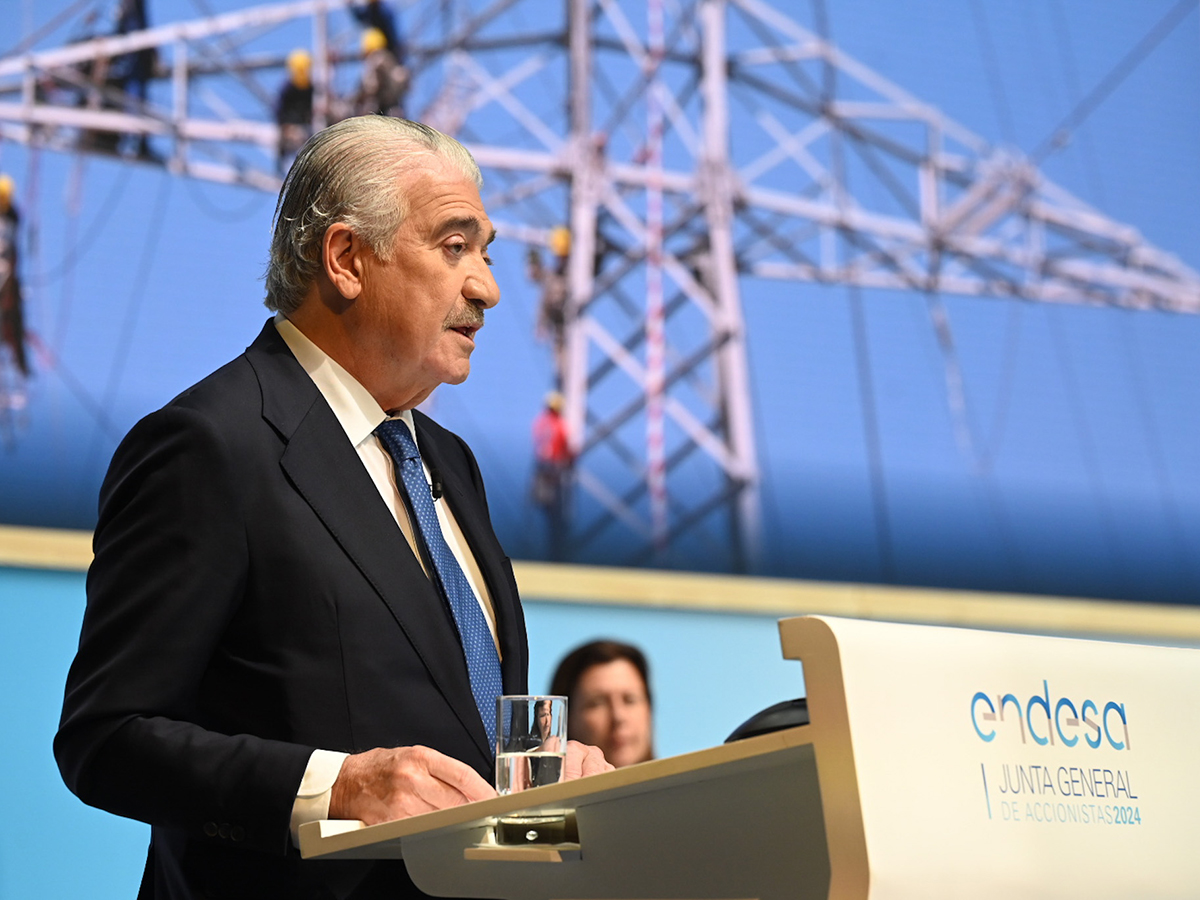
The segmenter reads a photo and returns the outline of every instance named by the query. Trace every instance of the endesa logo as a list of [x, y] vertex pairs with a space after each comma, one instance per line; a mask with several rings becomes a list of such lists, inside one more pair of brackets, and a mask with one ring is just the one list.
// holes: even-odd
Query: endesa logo
[[1082, 737], [1087, 746], [1097, 750], [1105, 741], [1116, 751], [1129, 749], [1130, 745], [1125, 704], [1114, 701], [1104, 702], [1102, 707], [1097, 701], [1085, 699], [1079, 704], [1064, 696], [1052, 702], [1048, 682], [1043, 679], [1043, 693], [1032, 695], [1024, 702], [1012, 693], [990, 695], [982, 691], [975, 693], [970, 705], [971, 721], [980, 739], [986, 742], [994, 741], [999, 730], [1019, 731], [1021, 742], [1027, 744], [1027, 734], [1038, 745], [1061, 743], [1064, 747], [1076, 747]]

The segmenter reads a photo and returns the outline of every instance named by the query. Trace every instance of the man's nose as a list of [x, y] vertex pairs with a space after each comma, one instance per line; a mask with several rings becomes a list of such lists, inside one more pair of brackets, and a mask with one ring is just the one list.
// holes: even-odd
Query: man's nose
[[468, 277], [463, 289], [464, 298], [486, 309], [494, 306], [500, 301], [500, 289], [494, 277], [491, 267], [481, 260], [478, 260], [475, 268]]

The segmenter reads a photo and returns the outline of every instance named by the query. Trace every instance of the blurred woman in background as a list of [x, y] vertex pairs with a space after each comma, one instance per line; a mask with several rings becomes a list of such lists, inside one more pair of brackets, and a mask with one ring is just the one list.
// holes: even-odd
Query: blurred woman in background
[[652, 759], [652, 711], [648, 667], [644, 654], [637, 647], [612, 640], [597, 640], [574, 649], [558, 664], [549, 693], [568, 697], [568, 738], [599, 747], [612, 765], [619, 768]]

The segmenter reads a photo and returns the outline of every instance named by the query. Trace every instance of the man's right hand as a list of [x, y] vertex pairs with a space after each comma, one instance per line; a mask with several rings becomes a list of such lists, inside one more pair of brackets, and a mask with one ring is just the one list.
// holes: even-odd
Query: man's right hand
[[370, 825], [455, 806], [496, 796], [496, 791], [473, 769], [461, 762], [427, 747], [379, 748], [347, 757], [332, 788], [329, 812], [330, 819], [358, 819]]

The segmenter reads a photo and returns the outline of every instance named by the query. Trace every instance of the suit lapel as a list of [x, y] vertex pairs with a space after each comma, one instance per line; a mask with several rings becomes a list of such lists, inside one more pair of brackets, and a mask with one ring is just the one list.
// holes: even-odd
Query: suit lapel
[[271, 321], [246, 354], [258, 375], [264, 398], [263, 416], [287, 441], [280, 463], [288, 478], [385, 604], [417, 652], [435, 684], [489, 761], [492, 755], [472, 697], [461, 644], [438, 593], [421, 568], [338, 421], [319, 391], [287, 348]]

